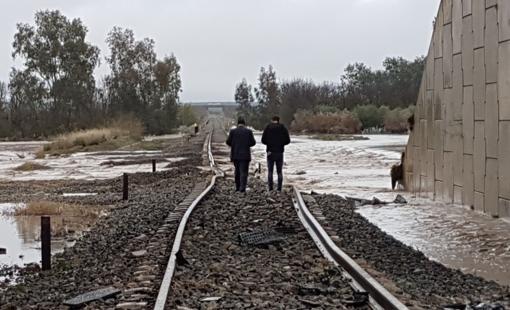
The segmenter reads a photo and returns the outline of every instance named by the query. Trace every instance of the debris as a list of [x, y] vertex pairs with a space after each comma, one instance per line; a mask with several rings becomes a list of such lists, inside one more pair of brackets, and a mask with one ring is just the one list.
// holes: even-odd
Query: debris
[[394, 202], [394, 203], [401, 204], [407, 204], [407, 201], [402, 195], [398, 194], [395, 199]]
[[108, 287], [101, 289], [97, 290], [88, 292], [80, 295], [71, 299], [64, 301], [63, 304], [72, 307], [80, 307], [89, 302], [100, 299], [112, 297], [120, 293], [120, 290], [112, 287]]
[[182, 266], [187, 265], [185, 266], [190, 265], [189, 263], [184, 257], [182, 253], [182, 250], [179, 250], [176, 254], [176, 259], [177, 265]]
[[352, 300], [343, 300], [342, 303], [346, 304], [344, 305], [349, 305], [355, 307], [359, 307], [368, 304], [369, 300], [369, 296], [368, 292], [353, 292]]
[[146, 255], [147, 253], [147, 251], [145, 250], [138, 250], [140, 251], [136, 251], [132, 252], [132, 255], [135, 257], [141, 257]]
[[298, 171], [294, 174], [299, 175], [304, 175], [307, 173], [305, 171], [301, 170], [299, 171]]
[[7, 252], [6, 248], [0, 248], [0, 255], [5, 255]]
[[202, 302], [208, 302], [217, 301], [223, 298], [219, 296], [215, 297], [206, 297], [199, 300]]
[[239, 234], [239, 239], [242, 245], [254, 246], [265, 245], [281, 242], [286, 238], [282, 234], [273, 230], [259, 230], [261, 231], [248, 232]]

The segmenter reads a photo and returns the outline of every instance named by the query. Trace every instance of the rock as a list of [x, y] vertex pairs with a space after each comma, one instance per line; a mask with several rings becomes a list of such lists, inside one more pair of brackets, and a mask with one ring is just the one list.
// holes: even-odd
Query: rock
[[304, 175], [307, 173], [305, 171], [301, 170], [296, 172], [295, 171], [295, 175]]
[[394, 202], [394, 203], [401, 204], [407, 204], [407, 201], [402, 195], [398, 194], [395, 199]]
[[0, 255], [5, 255], [7, 253], [7, 249], [5, 248], [0, 248]]
[[146, 255], [147, 253], [147, 251], [145, 250], [138, 250], [140, 251], [135, 251], [131, 253], [133, 255], [131, 256], [137, 257], [141, 257]]
[[80, 295], [71, 299], [65, 300], [62, 304], [72, 307], [79, 307], [85, 305], [85, 304], [96, 300], [109, 298], [114, 296], [120, 293], [121, 291], [112, 287], [109, 287], [101, 289], [92, 291]]
[[123, 302], [125, 303], [121, 303], [116, 306], [115, 309], [122, 309], [131, 310], [142, 309], [146, 309], [146, 308], [148, 304], [147, 302]]

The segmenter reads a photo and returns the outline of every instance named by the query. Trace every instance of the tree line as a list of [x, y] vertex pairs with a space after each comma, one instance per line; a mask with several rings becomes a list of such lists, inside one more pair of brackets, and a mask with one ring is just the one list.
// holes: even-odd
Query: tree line
[[[249, 123], [256, 128], [262, 128], [273, 115], [279, 115], [283, 123], [299, 131], [305, 131], [307, 127], [313, 127], [303, 119], [321, 115], [315, 119], [324, 121], [323, 131], [327, 131], [333, 119], [342, 119], [352, 128], [348, 130], [338, 129], [338, 133], [356, 131], [365, 128], [379, 128], [387, 131], [398, 132], [405, 130], [407, 118], [413, 114], [413, 106], [417, 98], [425, 63], [425, 57], [418, 57], [411, 61], [399, 57], [385, 58], [382, 70], [374, 70], [362, 63], [351, 64], [346, 67], [338, 82], [330, 82], [316, 83], [312, 81], [298, 78], [290, 80], [279, 81], [272, 66], [260, 70], [256, 87], [249, 85], [245, 79], [238, 83], [235, 90], [235, 100], [239, 105], [238, 114], [246, 118]], [[327, 115], [331, 115], [332, 119], [326, 121]], [[339, 124], [338, 128], [344, 128]]]
[[8, 83], [0, 82], [0, 137], [31, 138], [45, 137], [74, 130], [83, 129], [105, 124], [114, 118], [126, 115], [133, 115], [141, 120], [147, 133], [156, 134], [167, 132], [177, 126], [177, 112], [181, 88], [180, 67], [174, 54], [158, 59], [154, 49], [155, 41], [148, 38], [136, 41], [133, 30], [115, 27], [108, 33], [106, 41], [110, 54], [104, 58], [111, 71], [97, 82], [94, 76], [94, 70], [100, 65], [101, 57], [99, 48], [86, 41], [88, 30], [80, 19], [69, 19], [57, 10], [55, 11], [40, 11], [35, 14], [35, 25], [19, 23], [14, 36], [12, 57], [20, 61], [23, 66], [11, 70]]

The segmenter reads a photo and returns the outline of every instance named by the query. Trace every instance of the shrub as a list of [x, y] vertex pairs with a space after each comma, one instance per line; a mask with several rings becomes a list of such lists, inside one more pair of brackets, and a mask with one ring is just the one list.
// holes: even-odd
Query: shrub
[[384, 125], [385, 114], [389, 111], [388, 107], [384, 106], [379, 107], [379, 108], [372, 104], [369, 105], [361, 105], [356, 107], [353, 112], [362, 123], [364, 129], [373, 128], [382, 128]]
[[314, 113], [306, 111], [299, 111], [294, 115], [294, 120], [291, 126], [291, 130], [298, 132], [323, 133], [332, 134], [352, 134], [359, 133], [361, 129], [361, 123], [352, 113], [345, 111], [334, 113]]
[[410, 106], [409, 108], [403, 109], [397, 108], [388, 112], [385, 117], [384, 122], [384, 128], [386, 132], [393, 133], [406, 133], [408, 129], [408, 118], [414, 114], [414, 106]]

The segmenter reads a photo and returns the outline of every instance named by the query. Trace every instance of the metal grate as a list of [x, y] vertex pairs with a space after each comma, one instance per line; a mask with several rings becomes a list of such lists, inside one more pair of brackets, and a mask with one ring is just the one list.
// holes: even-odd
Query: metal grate
[[285, 240], [285, 236], [281, 233], [274, 230], [263, 230], [261, 231], [247, 232], [239, 234], [239, 239], [242, 245], [251, 246], [255, 246], [271, 244], [280, 242]]

